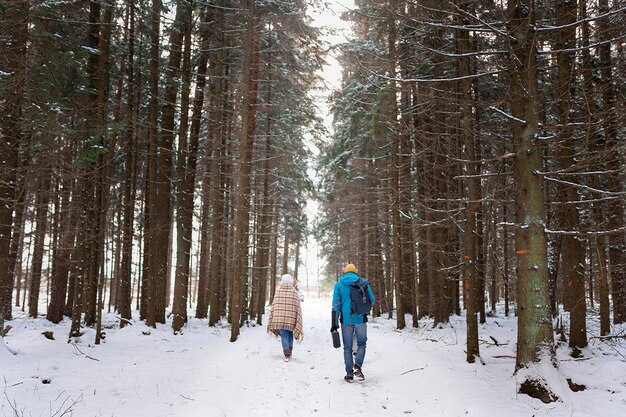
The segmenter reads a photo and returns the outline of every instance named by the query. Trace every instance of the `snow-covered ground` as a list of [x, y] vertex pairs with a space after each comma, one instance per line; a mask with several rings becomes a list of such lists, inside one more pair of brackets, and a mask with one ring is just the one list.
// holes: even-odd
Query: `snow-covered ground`
[[[395, 321], [381, 318], [371, 320], [368, 329], [369, 342], [364, 366], [365, 382], [344, 383], [342, 350], [333, 348], [329, 332], [330, 300], [308, 297], [303, 304], [305, 340], [294, 347], [294, 359], [283, 363], [280, 342], [266, 333], [264, 326], [243, 328], [239, 341], [230, 343], [228, 327], [209, 328], [204, 320], [191, 319], [182, 335], [173, 335], [168, 324], [152, 329], [139, 322], [120, 330], [114, 315], [106, 315], [106, 340], [95, 347], [93, 330], [88, 329], [78, 343], [67, 343], [69, 319], [55, 326], [44, 319], [33, 320], [17, 309], [5, 342], [17, 355], [11, 355], [0, 344], [0, 416], [69, 416], [188, 417], [367, 416], [429, 416], [526, 417], [534, 416], [569, 417], [626, 417], [626, 340], [601, 341], [593, 338], [582, 359], [569, 358], [565, 345], [557, 350], [563, 385], [566, 378], [586, 386], [586, 390], [574, 393], [563, 387], [558, 391], [568, 393], [559, 402], [548, 404], [516, 393], [518, 382], [513, 374], [516, 336], [516, 318], [488, 317], [488, 323], [480, 328], [482, 364], [465, 363], [465, 324], [463, 318], [452, 317], [451, 326], [433, 330], [426, 319], [418, 329], [394, 330]], [[54, 341], [42, 336], [43, 331], [54, 332]]]

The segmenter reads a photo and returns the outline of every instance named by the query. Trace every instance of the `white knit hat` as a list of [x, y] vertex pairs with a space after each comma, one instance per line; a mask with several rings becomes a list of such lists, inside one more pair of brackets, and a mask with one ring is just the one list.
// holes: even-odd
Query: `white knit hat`
[[294, 280], [292, 276], [289, 274], [283, 274], [281, 278], [281, 284], [284, 283], [294, 284]]

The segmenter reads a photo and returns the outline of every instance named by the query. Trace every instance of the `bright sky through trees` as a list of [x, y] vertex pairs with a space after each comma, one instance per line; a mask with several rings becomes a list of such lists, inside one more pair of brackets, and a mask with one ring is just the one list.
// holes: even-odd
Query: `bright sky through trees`
[[[323, 66], [322, 75], [325, 87], [314, 92], [320, 112], [325, 121], [326, 128], [331, 132], [331, 117], [329, 113], [328, 98], [332, 91], [340, 88], [341, 76], [341, 68], [335, 57], [332, 47], [345, 41], [349, 37], [350, 27], [350, 22], [341, 19], [341, 14], [355, 6], [353, 0], [333, 0], [324, 2], [325, 7], [310, 9], [309, 14], [314, 22], [314, 26], [319, 27], [323, 30], [322, 40], [329, 43], [330, 48], [326, 57], [326, 65]], [[317, 243], [311, 236], [306, 247], [304, 262], [304, 276], [300, 278], [301, 286], [314, 285], [319, 279], [318, 274], [322, 266], [318, 257]], [[318, 206], [317, 201], [309, 199], [307, 206], [307, 212], [310, 227], [315, 227], [314, 223], [318, 212]], [[315, 156], [320, 152], [313, 143], [309, 142], [309, 147]], [[316, 172], [313, 168], [309, 168], [309, 175], [316, 181]]]

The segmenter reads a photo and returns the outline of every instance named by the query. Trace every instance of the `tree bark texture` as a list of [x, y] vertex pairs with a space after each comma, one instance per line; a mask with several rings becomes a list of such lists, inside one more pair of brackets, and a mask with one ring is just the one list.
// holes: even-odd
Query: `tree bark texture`
[[[543, 187], [543, 179], [537, 172], [542, 170], [541, 148], [537, 141], [538, 133], [538, 109], [536, 47], [536, 39], [533, 1], [518, 0], [509, 3], [509, 17], [508, 28], [511, 57], [509, 65], [512, 123], [513, 149], [515, 156], [513, 167], [515, 186], [516, 210], [516, 244], [518, 287], [518, 332], [516, 366], [516, 371], [542, 361], [553, 361], [555, 356], [553, 341], [549, 293], [549, 283]], [[535, 397], [541, 396], [540, 387], [546, 387], [541, 375], [536, 375], [521, 383], [522, 388], [531, 387], [535, 389], [526, 389], [526, 393]]]
[[[573, 350], [587, 347], [586, 316], [585, 280], [584, 266], [585, 262], [585, 250], [580, 237], [571, 235], [565, 235], [561, 247], [561, 266], [558, 271], [565, 286], [565, 293], [570, 309], [570, 330], [569, 345]], [[575, 27], [572, 26], [559, 30], [557, 37], [557, 49], [561, 50], [557, 56], [558, 74], [557, 93], [558, 97], [559, 117], [562, 128], [560, 134], [560, 138], [563, 148], [561, 154], [563, 170], [575, 165], [575, 156], [579, 151], [576, 146], [570, 121], [570, 116], [572, 89], [574, 82], [574, 52], [571, 52], [575, 46]], [[564, 228], [569, 231], [579, 230], [581, 223], [577, 208], [574, 204], [579, 198], [577, 191], [572, 187], [567, 187], [565, 191], [565, 204], [562, 214]], [[568, 26], [576, 21], [577, 13], [576, 0], [559, 0], [555, 2], [556, 22], [558, 26]]]
[[244, 277], [247, 277], [247, 266], [243, 262], [247, 258], [248, 246], [248, 231], [249, 215], [248, 208], [250, 203], [251, 163], [256, 121], [257, 84], [258, 70], [258, 51], [256, 41], [256, 29], [257, 19], [255, 15], [255, 0], [248, 0], [248, 10], [246, 30], [246, 39], [244, 53], [243, 77], [242, 128], [240, 146], [240, 163], [238, 175], [238, 191], [235, 204], [234, 246], [233, 263], [229, 274], [231, 283], [230, 311], [231, 325], [231, 342], [236, 341], [240, 333], [240, 318], [242, 311], [242, 286]]
[[29, 0], [19, 2], [5, 2], [0, 6], [0, 10], [6, 16], [11, 16], [8, 22], [3, 22], [1, 36], [6, 37], [11, 41], [3, 41], [0, 52], [3, 56], [5, 65], [0, 66], [2, 72], [10, 75], [2, 80], [4, 85], [0, 99], [1, 108], [0, 115], [0, 154], [3, 158], [0, 162], [0, 327], [4, 320], [12, 318], [11, 306], [14, 278], [9, 268], [14, 205], [16, 197], [16, 182], [20, 143], [22, 139], [22, 129], [21, 125], [28, 35], [28, 20]]

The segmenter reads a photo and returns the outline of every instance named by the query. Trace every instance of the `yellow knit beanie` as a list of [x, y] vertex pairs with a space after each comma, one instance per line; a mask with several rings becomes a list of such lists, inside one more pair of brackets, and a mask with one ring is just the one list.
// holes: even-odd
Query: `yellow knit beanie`
[[351, 272], [357, 273], [357, 269], [354, 264], [350, 263], [351, 264], [347, 264], [344, 269], [344, 273]]

